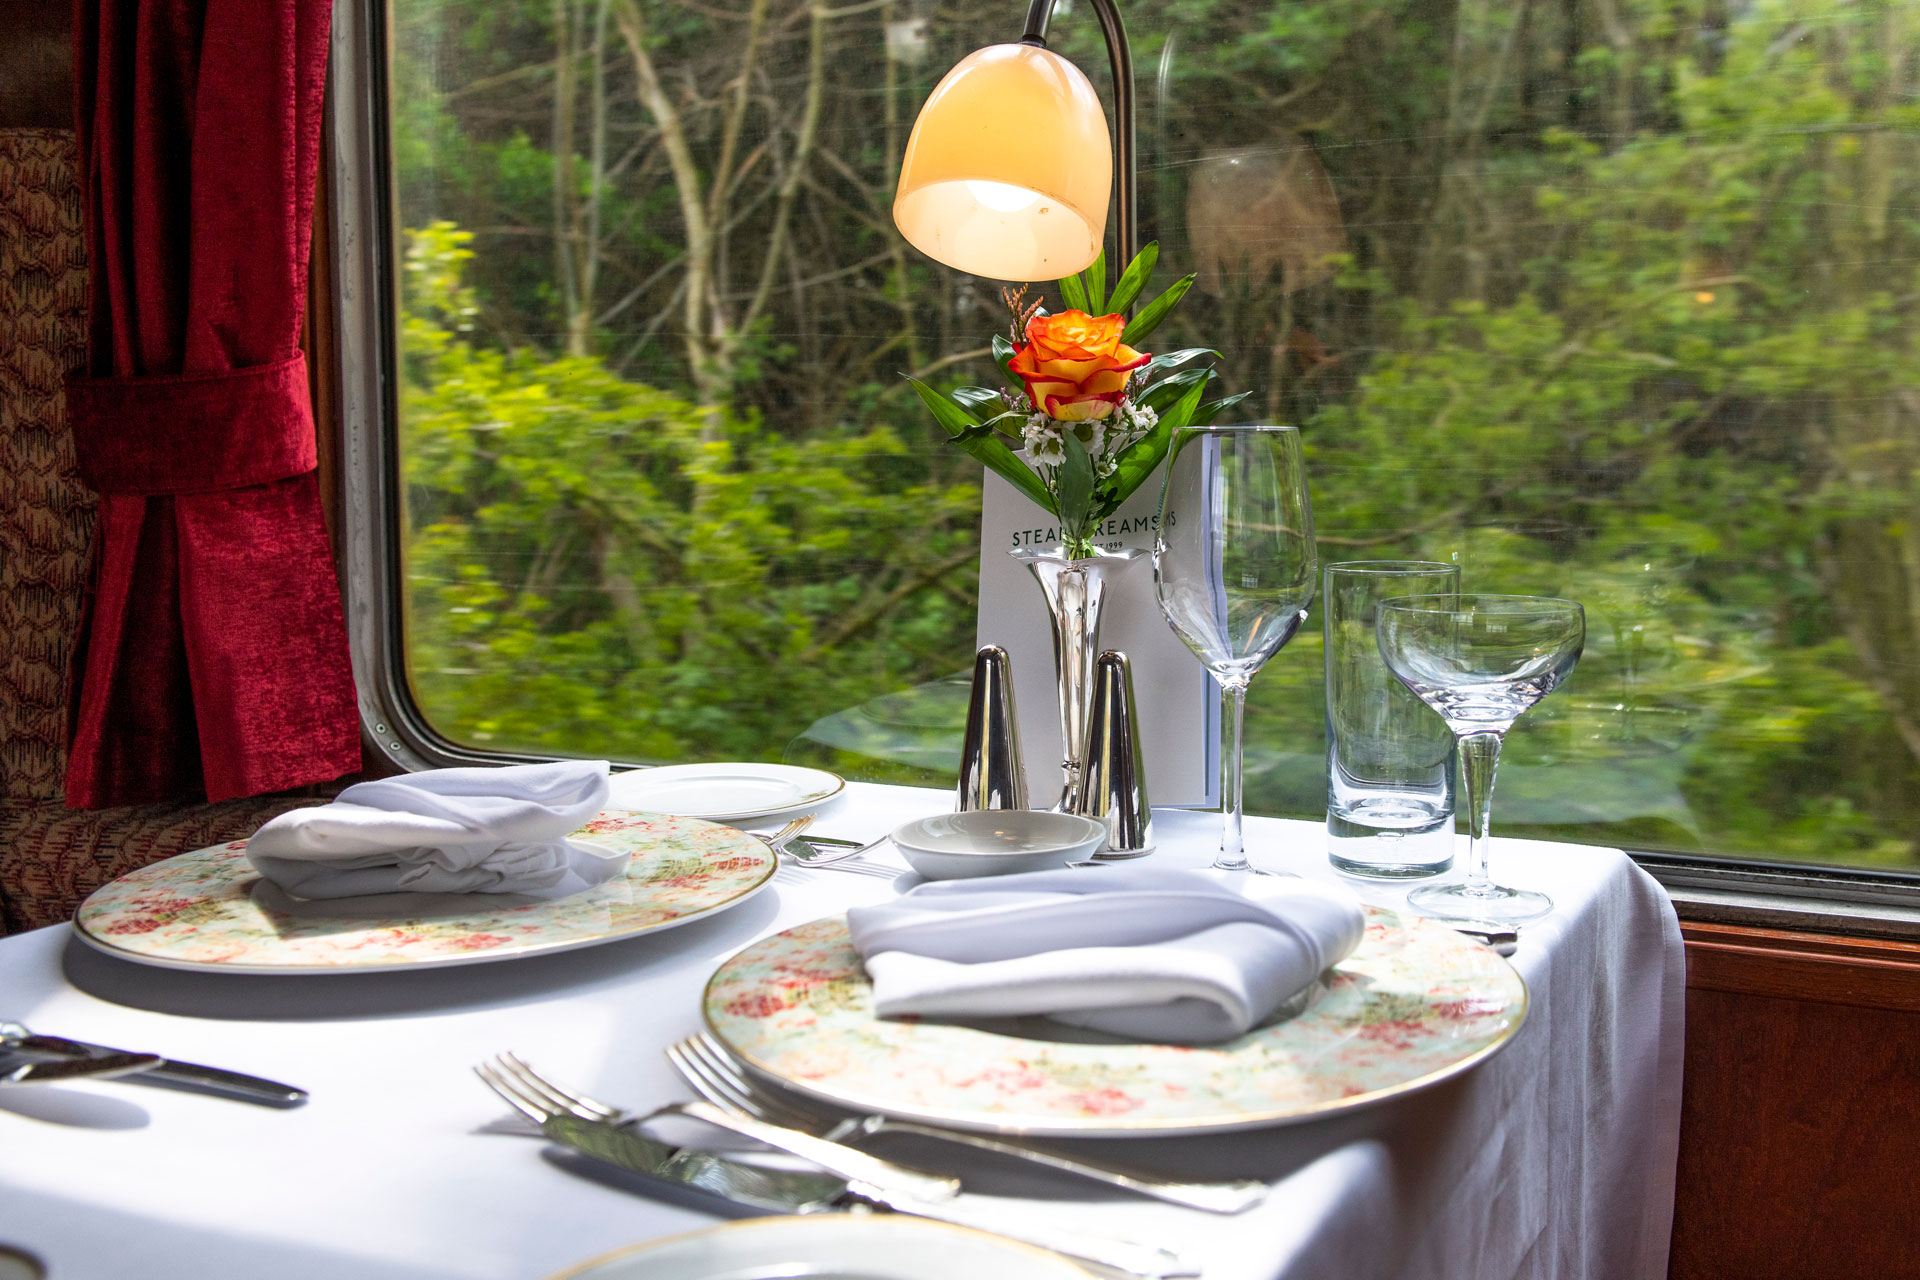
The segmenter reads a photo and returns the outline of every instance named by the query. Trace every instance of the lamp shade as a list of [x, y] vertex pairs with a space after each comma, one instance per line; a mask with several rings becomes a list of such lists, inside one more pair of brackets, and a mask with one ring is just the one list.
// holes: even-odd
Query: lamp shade
[[1003, 43], [978, 50], [957, 64], [934, 89], [918, 116], [904, 155], [892, 213], [906, 241], [933, 259], [974, 275], [1013, 281], [1053, 280], [1089, 267], [1101, 250], [1113, 176], [1113, 151], [1104, 110], [1088, 78], [1072, 63], [1043, 47]]

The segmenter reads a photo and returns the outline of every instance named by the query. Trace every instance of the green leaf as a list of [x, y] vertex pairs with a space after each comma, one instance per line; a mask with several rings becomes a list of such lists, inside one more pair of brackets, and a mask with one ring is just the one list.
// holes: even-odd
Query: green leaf
[[1103, 519], [1121, 506], [1162, 465], [1177, 430], [1191, 424], [1208, 379], [1196, 378], [1177, 403], [1162, 413], [1155, 427], [1121, 454], [1102, 501], [1095, 513], [1095, 519]]
[[1148, 282], [1156, 264], [1159, 252], [1156, 240], [1144, 246], [1127, 267], [1117, 282], [1113, 292], [1106, 302], [1106, 309], [1110, 312], [1123, 312], [1132, 305]]
[[1211, 426], [1218, 422], [1221, 413], [1252, 396], [1252, 391], [1246, 391], [1237, 394], [1201, 404], [1196, 411], [1189, 425], [1196, 426]]
[[1057, 511], [1063, 526], [1063, 533], [1070, 531], [1077, 537], [1089, 524], [1091, 500], [1094, 484], [1092, 463], [1084, 445], [1069, 424], [1061, 433], [1065, 459], [1054, 469], [1054, 486], [1058, 504]]
[[999, 366], [1008, 383], [1016, 389], [1024, 391], [1024, 384], [1011, 372], [1009, 365], [1017, 350], [1013, 343], [1004, 335], [995, 332], [991, 340], [991, 346], [994, 359]]
[[996, 436], [988, 435], [956, 442], [971, 455], [1008, 482], [1043, 509], [1058, 515], [1053, 498], [1045, 485], [1033, 471], [1020, 461], [1013, 451]]
[[909, 377], [916, 393], [956, 444], [1001, 476], [1044, 509], [1055, 512], [1051, 495], [1044, 484], [992, 431], [964, 408], [919, 380]]
[[1069, 308], [1084, 311], [1088, 311], [1088, 301], [1085, 290], [1078, 274], [1060, 279], [1056, 283], [1060, 295]]
[[952, 435], [958, 437], [966, 433], [969, 428], [979, 427], [981, 423], [968, 409], [942, 395], [920, 380], [907, 376], [922, 401], [933, 414], [937, 422]]
[[1212, 371], [1191, 371], [1192, 381], [1185, 392], [1173, 406], [1161, 412], [1155, 427], [1121, 454], [1103, 493], [1103, 498], [1095, 513], [1096, 519], [1103, 519], [1121, 506], [1162, 465], [1177, 430], [1191, 424]]
[[1167, 376], [1134, 397], [1135, 402], [1164, 414], [1168, 406], [1176, 402], [1194, 386], [1202, 386], [1218, 375], [1210, 367], [1187, 369]]
[[1166, 455], [1174, 428], [1164, 418], [1156, 426], [1121, 455], [1108, 482], [1109, 492], [1103, 505], [1106, 509], [1099, 512], [1099, 518], [1103, 518], [1119, 508], [1157, 469]]
[[1122, 335], [1122, 341], [1131, 346], [1136, 346], [1150, 335], [1171, 312], [1194, 282], [1195, 276], [1190, 274], [1181, 278], [1142, 309], [1127, 326]]
[[998, 414], [1005, 411], [1007, 406], [996, 389], [972, 386], [954, 388], [949, 397], [976, 414]]
[[1082, 275], [1088, 305], [1086, 309], [1090, 314], [1099, 315], [1108, 314], [1105, 306], [1106, 296], [1106, 262], [1104, 248]]
[[977, 424], [951, 436], [951, 441], [955, 443], [964, 443], [969, 440], [991, 436], [993, 432], [993, 425], [989, 422]]
[[1172, 432], [1193, 425], [1206, 386], [1214, 375], [1210, 369], [1206, 376], [1196, 381], [1172, 407], [1161, 412], [1158, 427], [1169, 427], [1169, 437]]
[[1186, 348], [1156, 355], [1134, 375], [1137, 384], [1149, 383], [1158, 374], [1173, 370], [1204, 356], [1219, 358], [1220, 352], [1205, 348]]
[[1023, 428], [1029, 415], [1015, 410], [1007, 410], [988, 420], [983, 426], [1003, 433], [1015, 439], [1023, 439]]

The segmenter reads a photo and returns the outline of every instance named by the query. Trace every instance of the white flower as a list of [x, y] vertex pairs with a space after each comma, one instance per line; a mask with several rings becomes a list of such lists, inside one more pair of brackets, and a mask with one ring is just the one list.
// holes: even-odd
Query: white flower
[[1064, 448], [1061, 436], [1061, 425], [1043, 413], [1036, 413], [1029, 417], [1022, 430], [1022, 437], [1030, 457], [1034, 462], [1056, 466], [1064, 461]]
[[1129, 448], [1157, 425], [1159, 415], [1151, 409], [1137, 404], [1129, 398], [1118, 403], [1115, 413], [1103, 420], [1096, 420], [1089, 450], [1096, 475], [1103, 477], [1111, 475], [1117, 468], [1118, 460]]
[[1115, 434], [1122, 437], [1114, 451], [1119, 452], [1152, 430], [1158, 424], [1159, 416], [1152, 408], [1141, 405], [1130, 398], [1121, 402], [1117, 416], [1119, 420]]
[[1021, 434], [1030, 459], [1035, 464], [1055, 468], [1064, 462], [1064, 434], [1070, 430], [1084, 443], [1096, 476], [1108, 477], [1116, 471], [1120, 455], [1156, 426], [1160, 416], [1153, 410], [1124, 398], [1116, 406], [1115, 412], [1103, 418], [1071, 422], [1056, 420], [1041, 412], [1032, 413], [1023, 424]]
[[1097, 462], [1101, 457], [1108, 443], [1109, 435], [1106, 419], [1090, 419], [1081, 424], [1090, 430], [1085, 442], [1090, 458]]

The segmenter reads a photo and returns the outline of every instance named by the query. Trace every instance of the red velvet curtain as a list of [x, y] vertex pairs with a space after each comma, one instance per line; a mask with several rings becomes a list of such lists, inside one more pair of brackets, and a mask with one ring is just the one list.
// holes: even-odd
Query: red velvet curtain
[[68, 381], [68, 404], [82, 475], [101, 494], [92, 593], [77, 659], [65, 803], [79, 809], [203, 795], [216, 801], [333, 779], [360, 766], [356, 707], [340, 604], [315, 478], [316, 451], [301, 337], [331, 0], [74, 0], [78, 152], [85, 178], [92, 289], [88, 375]]

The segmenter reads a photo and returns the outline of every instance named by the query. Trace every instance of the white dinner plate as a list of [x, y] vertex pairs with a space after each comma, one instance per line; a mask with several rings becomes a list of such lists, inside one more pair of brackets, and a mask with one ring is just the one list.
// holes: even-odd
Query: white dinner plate
[[778, 764], [743, 762], [719, 762], [652, 767], [615, 774], [611, 780], [610, 807], [719, 821], [795, 815], [815, 809], [845, 789], [845, 780], [825, 770]]
[[907, 1216], [833, 1214], [805, 1217], [775, 1217], [740, 1221], [621, 1249], [553, 1275], [549, 1280], [988, 1280], [1087, 1280], [1087, 1273], [1050, 1252], [982, 1232]]
[[75, 928], [85, 942], [122, 959], [169, 968], [264, 974], [335, 974], [471, 964], [554, 953], [672, 928], [739, 905], [768, 886], [777, 865], [766, 844], [729, 827], [674, 816], [609, 809], [574, 833], [577, 838], [632, 855], [625, 875], [569, 897], [546, 900], [511, 894], [395, 894], [302, 902], [279, 892], [249, 864], [243, 840], [198, 850], [135, 870], [94, 892], [76, 913]]
[[709, 1030], [746, 1066], [794, 1090], [862, 1114], [880, 1113], [957, 1128], [1054, 1136], [1125, 1137], [1203, 1133], [1289, 1124], [1376, 1104], [1441, 1082], [1484, 1061], [1510, 1041], [1526, 1017], [1527, 991], [1517, 971], [1494, 951], [1435, 921], [1368, 906], [1365, 938], [1301, 1010], [1221, 1044], [1195, 1046], [1124, 1042], [1031, 1017], [970, 1023], [876, 1017], [871, 983], [841, 916], [818, 920], [763, 938], [723, 963], [709, 981], [702, 1004]]

